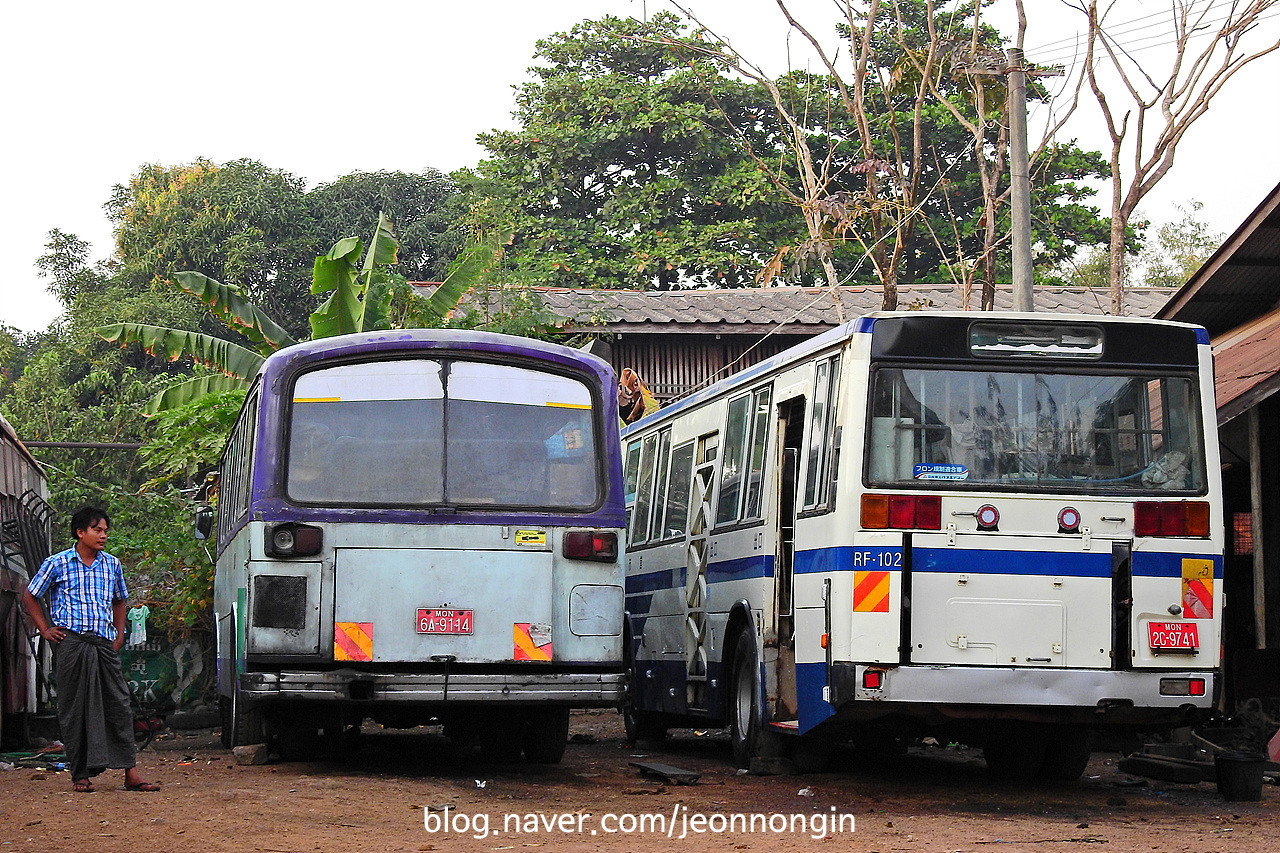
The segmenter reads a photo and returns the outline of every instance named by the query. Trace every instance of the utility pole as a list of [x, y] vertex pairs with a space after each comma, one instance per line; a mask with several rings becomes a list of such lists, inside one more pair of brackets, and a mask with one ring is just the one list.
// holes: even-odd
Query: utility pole
[[1010, 127], [1011, 234], [1013, 295], [1014, 311], [1034, 312], [1034, 289], [1031, 244], [1030, 182], [1026, 116], [1026, 74], [1023, 51], [1017, 48], [1007, 48], [1006, 53], [1007, 102]]
[[[1006, 107], [1009, 124], [1010, 203], [1013, 294], [1014, 311], [1034, 312], [1034, 285], [1031, 247], [1032, 241], [1030, 202], [1030, 172], [1026, 117], [1026, 82], [1028, 73], [1023, 52], [1020, 48], [1007, 48], [1003, 69], [994, 68], [996, 56], [990, 55], [984, 60], [971, 57], [972, 65], [957, 69], [960, 73], [976, 75], [1006, 76]], [[1061, 66], [1031, 72], [1032, 76], [1058, 76], [1064, 72]]]

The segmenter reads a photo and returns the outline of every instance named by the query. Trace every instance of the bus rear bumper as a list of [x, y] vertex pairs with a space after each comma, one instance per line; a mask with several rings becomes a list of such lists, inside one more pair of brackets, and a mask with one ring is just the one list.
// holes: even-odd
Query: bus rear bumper
[[438, 705], [473, 703], [500, 704], [553, 704], [577, 707], [610, 707], [619, 705], [622, 697], [623, 675], [619, 673], [546, 673], [444, 674], [440, 673], [386, 674], [346, 670], [323, 672], [252, 672], [241, 675], [241, 690], [248, 701], [299, 700], [330, 702], [406, 703]]
[[[837, 713], [851, 706], [865, 710], [880, 708], [885, 714], [929, 707], [939, 716], [976, 719], [995, 718], [1089, 721], [1099, 724], [1129, 725], [1175, 723], [1185, 717], [1213, 709], [1219, 687], [1218, 674], [1212, 670], [1142, 670], [1118, 671], [1050, 668], [935, 666], [870, 667], [848, 663], [835, 663], [829, 696]], [[878, 672], [880, 688], [867, 687], [866, 671]], [[1195, 682], [1200, 694], [1171, 693]]]

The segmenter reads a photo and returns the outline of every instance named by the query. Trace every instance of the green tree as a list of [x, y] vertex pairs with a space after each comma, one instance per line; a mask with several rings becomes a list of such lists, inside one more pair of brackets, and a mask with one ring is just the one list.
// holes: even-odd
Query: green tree
[[440, 281], [447, 273], [449, 264], [465, 244], [466, 234], [459, 221], [463, 213], [459, 191], [452, 179], [434, 169], [426, 169], [421, 174], [395, 171], [353, 172], [330, 183], [322, 184], [306, 194], [318, 235], [323, 245], [329, 245], [347, 235], [368, 233], [376, 227], [381, 212], [395, 224], [398, 243], [397, 271], [411, 281]]
[[469, 190], [482, 196], [472, 205], [483, 228], [494, 231], [510, 227], [516, 236], [507, 258], [514, 271], [530, 273], [545, 285], [665, 288], [684, 284], [746, 284], [778, 246], [794, 234], [799, 220], [735, 141], [732, 124], [754, 129], [765, 103], [759, 90], [724, 76], [714, 62], [693, 49], [699, 42], [674, 15], [663, 11], [646, 22], [609, 17], [577, 24], [571, 31], [538, 41], [533, 79], [519, 88], [515, 116], [521, 129], [481, 134], [480, 139], [491, 155], [473, 176], [461, 176]]
[[1145, 270], [1143, 283], [1149, 286], [1170, 287], [1181, 287], [1222, 244], [1224, 235], [1213, 231], [1201, 217], [1202, 203], [1192, 200], [1186, 205], [1175, 205], [1180, 217], [1177, 221], [1165, 223], [1158, 228], [1153, 243], [1144, 248], [1140, 256], [1140, 264]]
[[301, 178], [246, 158], [219, 165], [201, 158], [192, 163], [169, 167], [146, 164], [125, 184], [116, 186], [106, 208], [114, 224], [120, 273], [125, 281], [139, 288], [169, 279], [178, 271], [197, 270], [213, 279], [237, 287], [252, 301], [271, 305], [282, 326], [295, 335], [304, 333], [314, 303], [308, 291], [311, 260], [321, 249]]

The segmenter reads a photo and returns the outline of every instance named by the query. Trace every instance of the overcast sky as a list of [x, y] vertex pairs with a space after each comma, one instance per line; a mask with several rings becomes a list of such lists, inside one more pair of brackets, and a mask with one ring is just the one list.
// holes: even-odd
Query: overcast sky
[[[536, 40], [606, 13], [641, 16], [667, 7], [663, 0], [491, 0], [471, 3], [392, 0], [363, 5], [322, 0], [224, 0], [208, 3], [143, 0], [47, 0], [8, 5], [5, 16], [10, 35], [0, 57], [7, 121], [2, 217], [6, 246], [0, 270], [0, 323], [31, 331], [45, 327], [59, 312], [34, 266], [51, 227], [88, 239], [95, 261], [112, 253], [110, 226], [102, 210], [114, 184], [123, 183], [144, 163], [178, 164], [202, 157], [218, 162], [247, 157], [292, 172], [313, 186], [356, 170], [449, 170], [475, 164], [482, 155], [475, 134], [511, 124], [512, 87], [524, 81]], [[1234, 80], [1183, 143], [1173, 170], [1140, 209], [1155, 222], [1177, 218], [1173, 205], [1197, 198], [1214, 228], [1230, 233], [1280, 179], [1280, 56], [1271, 55]], [[687, 0], [703, 20], [774, 74], [804, 63], [802, 50], [788, 39], [774, 0]], [[1026, 44], [1031, 60], [1068, 62], [1080, 18], [1059, 0], [1026, 0], [1029, 22]], [[1157, 46], [1170, 0], [1120, 0], [1110, 20], [1125, 26], [1134, 49]], [[834, 0], [792, 0], [797, 16], [817, 32], [831, 32]], [[1106, 143], [1095, 105], [1086, 103], [1067, 134], [1096, 149]], [[1280, 30], [1280, 15], [1274, 13], [1259, 26], [1273, 41]], [[1133, 54], [1137, 60], [1158, 65], [1159, 48]], [[1014, 0], [999, 0], [989, 15], [1009, 15]]]

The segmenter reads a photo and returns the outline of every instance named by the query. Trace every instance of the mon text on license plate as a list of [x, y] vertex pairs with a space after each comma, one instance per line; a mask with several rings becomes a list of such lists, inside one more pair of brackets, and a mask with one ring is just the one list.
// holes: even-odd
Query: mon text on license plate
[[1152, 651], [1179, 651], [1188, 652], [1197, 650], [1199, 645], [1197, 624], [1185, 622], [1149, 622], [1148, 627], [1149, 642]]
[[417, 632], [431, 634], [472, 634], [473, 610], [444, 609], [417, 609]]

